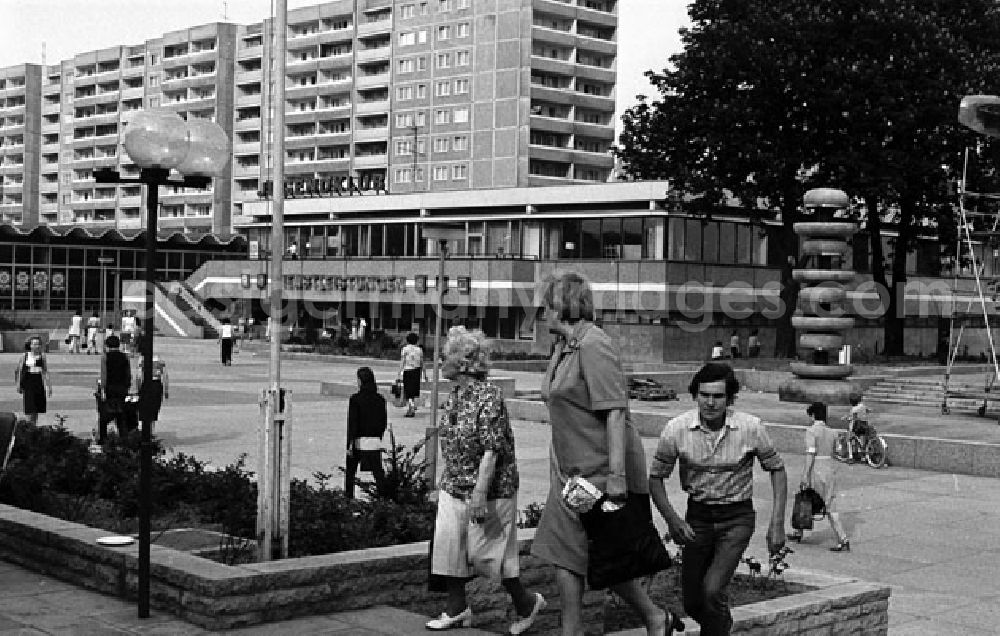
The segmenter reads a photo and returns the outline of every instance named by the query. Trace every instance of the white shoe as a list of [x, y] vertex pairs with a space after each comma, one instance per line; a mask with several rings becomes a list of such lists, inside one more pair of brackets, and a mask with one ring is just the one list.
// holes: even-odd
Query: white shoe
[[468, 628], [472, 626], [473, 622], [473, 614], [471, 608], [467, 607], [464, 611], [451, 618], [446, 612], [442, 612], [438, 618], [428, 621], [425, 625], [427, 629], [437, 631], [450, 629], [460, 626]]
[[533, 608], [530, 614], [526, 617], [514, 621], [510, 627], [510, 634], [518, 635], [528, 630], [536, 619], [538, 614], [547, 606], [547, 602], [541, 594], [535, 593], [536, 600]]

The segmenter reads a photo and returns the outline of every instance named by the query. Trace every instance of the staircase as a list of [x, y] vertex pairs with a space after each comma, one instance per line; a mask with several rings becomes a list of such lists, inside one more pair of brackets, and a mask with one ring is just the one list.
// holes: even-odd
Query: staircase
[[[885, 380], [868, 388], [864, 394], [866, 403], [875, 404], [895, 404], [939, 409], [944, 399], [944, 378], [932, 376], [931, 377], [893, 378]], [[971, 375], [954, 377], [949, 385], [950, 392], [966, 393], [976, 395], [983, 393], [984, 385], [984, 377]], [[981, 407], [983, 402], [981, 398], [948, 397], [948, 409], [975, 412]], [[1000, 387], [995, 387], [994, 390], [1000, 398]], [[990, 408], [994, 407], [995, 403], [991, 401]]]
[[217, 339], [221, 322], [206, 308], [198, 296], [183, 281], [171, 281], [163, 284], [158, 284], [163, 292], [191, 322], [201, 329], [203, 338], [210, 339]]

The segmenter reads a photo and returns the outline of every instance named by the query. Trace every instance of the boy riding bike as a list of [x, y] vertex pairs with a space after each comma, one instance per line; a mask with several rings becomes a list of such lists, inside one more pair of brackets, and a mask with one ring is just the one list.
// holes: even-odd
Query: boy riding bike
[[851, 460], [859, 460], [856, 451], [862, 451], [867, 447], [869, 435], [872, 431], [872, 427], [869, 423], [871, 409], [864, 404], [861, 397], [851, 397], [850, 400], [852, 407], [849, 414], [842, 419], [849, 423], [848, 429], [850, 433], [856, 436], [859, 441], [857, 448], [851, 448]]

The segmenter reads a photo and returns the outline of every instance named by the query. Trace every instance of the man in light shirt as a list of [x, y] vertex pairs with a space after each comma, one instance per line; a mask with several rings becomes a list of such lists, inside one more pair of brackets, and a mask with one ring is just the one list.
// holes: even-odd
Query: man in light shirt
[[[757, 458], [763, 469], [770, 473], [773, 501], [767, 539], [768, 550], [772, 555], [785, 545], [784, 523], [787, 483], [784, 465], [759, 418], [730, 408], [740, 386], [731, 367], [724, 363], [708, 363], [697, 372], [688, 388], [698, 407], [669, 421], [662, 432], [650, 471], [649, 488], [653, 502], [666, 521], [673, 540], [683, 547], [681, 580], [684, 606], [688, 615], [700, 624], [702, 634], [714, 636], [730, 634], [732, 622], [726, 589], [754, 532], [755, 514], [752, 503], [753, 459]], [[681, 487], [689, 496], [685, 518], [679, 515], [669, 501], [664, 484], [678, 462]]]

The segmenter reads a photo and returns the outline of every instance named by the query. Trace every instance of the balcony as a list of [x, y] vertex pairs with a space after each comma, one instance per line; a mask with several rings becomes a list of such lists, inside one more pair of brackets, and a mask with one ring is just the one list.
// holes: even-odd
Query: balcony
[[564, 0], [533, 0], [532, 6], [538, 9], [543, 13], [549, 14], [564, 18], [575, 19], [577, 12], [577, 7]]
[[127, 100], [132, 99], [143, 98], [145, 94], [144, 87], [140, 87], [128, 88], [121, 90], [121, 96], [122, 100]]
[[236, 141], [233, 145], [233, 155], [257, 155], [260, 153], [261, 145], [259, 141], [249, 142], [242, 142]]
[[387, 72], [368, 75], [358, 74], [355, 79], [355, 87], [359, 89], [372, 88], [387, 86], [389, 85], [391, 75], [387, 70]]
[[351, 68], [354, 62], [352, 50], [346, 52], [325, 56], [318, 58], [317, 69], [324, 70]]
[[[611, 96], [604, 96], [589, 94], [579, 91], [573, 93], [575, 96], [575, 102], [578, 107], [602, 111], [614, 111], [615, 107], [615, 97]], [[534, 89], [532, 93], [534, 96]]]
[[573, 121], [573, 133], [582, 136], [608, 140], [614, 140], [614, 126], [612, 123], [606, 124], [600, 124], [588, 123], [580, 121]]
[[261, 121], [260, 117], [248, 117], [250, 118], [237, 119], [234, 123], [234, 129], [242, 131], [255, 130], [261, 130]]
[[291, 125], [314, 122], [316, 119], [316, 111], [313, 109], [301, 110], [295, 109], [297, 110], [286, 110], [286, 124]]
[[261, 93], [256, 93], [252, 94], [241, 94], [236, 97], [236, 106], [250, 106], [262, 103], [262, 97]]
[[368, 114], [385, 113], [389, 112], [390, 104], [389, 98], [384, 100], [380, 100], [364, 102], [360, 102], [355, 105], [355, 114]]
[[617, 14], [591, 9], [581, 5], [577, 7], [577, 18], [603, 27], [607, 27], [616, 28], [618, 21]]
[[363, 22], [357, 25], [357, 33], [359, 38], [369, 35], [387, 33], [391, 31], [393, 22], [391, 18], [369, 22]]
[[387, 125], [382, 127], [363, 128], [357, 127], [354, 130], [353, 138], [355, 142], [375, 141], [380, 141], [388, 139], [389, 135], [389, 129]]
[[255, 46], [251, 46], [244, 48], [240, 48], [237, 55], [237, 60], [249, 60], [262, 58], [263, 52], [263, 45], [257, 45]]
[[238, 163], [234, 163], [232, 170], [233, 178], [237, 178], [241, 177], [246, 178], [250, 177], [257, 178], [261, 175], [261, 167], [258, 165], [241, 165]]
[[572, 32], [549, 28], [537, 25], [533, 25], [532, 30], [532, 41], [551, 43], [566, 46], [575, 46], [576, 42], [576, 37]]
[[46, 115], [57, 114], [60, 112], [61, 104], [57, 102], [58, 103], [53, 104], [49, 103], [43, 101], [43, 104], [41, 110], [42, 115]]
[[355, 155], [353, 162], [353, 167], [356, 169], [362, 169], [386, 167], [388, 163], [387, 154], [373, 154], [371, 155]]
[[590, 80], [608, 84], [615, 84], [617, 74], [616, 69], [578, 64], [576, 67], [576, 74], [579, 79]]
[[363, 48], [359, 48], [356, 55], [358, 64], [371, 61], [386, 60], [390, 59], [392, 48], [389, 44], [385, 46], [367, 49]]
[[573, 122], [566, 118], [548, 117], [540, 115], [532, 114], [530, 120], [531, 129], [568, 134], [573, 132]]
[[575, 74], [576, 64], [568, 59], [555, 58], [537, 55], [533, 53], [531, 57], [531, 68], [565, 77], [571, 77]]
[[614, 158], [607, 152], [593, 152], [585, 150], [575, 149], [573, 151], [572, 161], [577, 164], [584, 164], [590, 166], [596, 166], [610, 169], [614, 164]]
[[236, 84], [248, 84], [254, 82], [261, 82], [263, 76], [261, 68], [256, 70], [246, 71], [237, 71], [236, 76]]

